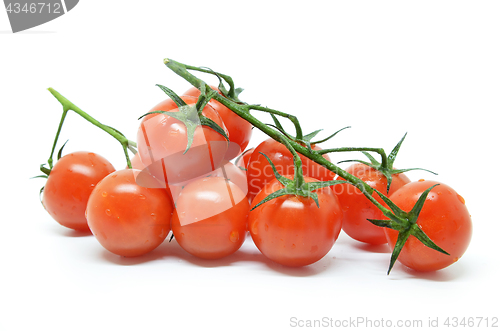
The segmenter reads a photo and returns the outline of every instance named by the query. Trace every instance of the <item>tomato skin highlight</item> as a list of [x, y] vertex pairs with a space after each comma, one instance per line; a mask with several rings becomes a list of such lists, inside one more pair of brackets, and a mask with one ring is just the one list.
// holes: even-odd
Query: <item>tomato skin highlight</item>
[[[227, 140], [220, 134], [208, 127], [199, 125], [195, 130], [192, 144], [189, 150], [184, 154], [188, 143], [186, 125], [180, 121], [166, 114], [150, 114], [143, 118], [138, 129], [137, 138], [138, 153], [143, 164], [155, 178], [164, 182], [177, 183], [192, 179], [215, 170], [223, 162], [228, 146]], [[208, 103], [203, 110], [203, 115], [216, 123], [223, 129], [227, 131], [218, 113]], [[179, 112], [178, 107], [172, 99], [167, 99], [150, 109], [154, 111]], [[187, 105], [196, 105], [197, 98], [189, 96], [181, 97]]]
[[147, 188], [139, 186], [135, 181], [138, 170], [124, 169], [115, 172], [107, 176], [96, 186], [89, 199], [86, 213], [90, 229], [101, 245], [109, 251], [115, 254], [128, 257], [140, 256], [153, 250], [163, 242], [171, 228], [172, 203], [166, 190], [159, 188]]
[[175, 239], [184, 250], [197, 257], [205, 259], [219, 259], [236, 252], [244, 242], [247, 226], [247, 219], [250, 206], [244, 193], [232, 182], [220, 177], [210, 177], [199, 179], [188, 184], [180, 193], [172, 219], [172, 229]]
[[[225, 158], [231, 160], [243, 152], [248, 145], [252, 134], [252, 125], [225, 106], [216, 100], [212, 99], [209, 103], [220, 115], [229, 133], [229, 139], [232, 143], [230, 145]], [[183, 94], [185, 96], [190, 96], [198, 98], [200, 92], [196, 87], [192, 87]], [[211, 88], [221, 94], [218, 88], [211, 86]]]
[[[260, 153], [264, 153], [274, 164], [276, 168], [281, 175], [294, 175], [293, 157], [290, 151], [282, 144], [270, 138], [258, 145], [253, 152], [248, 163], [247, 172], [248, 190], [250, 199], [253, 199], [265, 185], [275, 179], [274, 174], [270, 165], [266, 158]], [[317, 163], [300, 154], [303, 166], [303, 172], [304, 176], [318, 179], [324, 181], [333, 180], [336, 176], [334, 173]], [[316, 145], [311, 145], [313, 151], [322, 149]], [[329, 161], [331, 161], [326, 153], [323, 157]]]
[[[358, 241], [374, 245], [378, 245], [387, 243], [384, 229], [371, 223], [366, 219], [384, 219], [383, 214], [360, 190], [349, 184], [340, 184], [334, 186], [334, 191], [338, 198], [343, 211], [343, 217], [342, 228], [344, 232], [354, 239]], [[382, 173], [367, 165], [359, 163], [355, 163], [344, 170], [358, 178], [385, 195], [387, 191], [387, 179]], [[404, 173], [392, 175], [392, 181], [389, 193], [390, 194], [411, 181]], [[387, 206], [376, 192], [371, 195], [379, 202], [386, 207]], [[344, 180], [338, 176], [337, 180]]]
[[49, 214], [59, 223], [64, 226], [75, 230], [88, 232], [90, 231], [85, 216], [85, 211], [90, 194], [99, 181], [109, 174], [115, 171], [113, 165], [103, 157], [97, 154], [89, 152], [80, 151], [68, 154], [60, 158], [56, 163], [50, 173], [45, 186], [42, 198], [42, 203]]
[[[286, 266], [297, 267], [308, 265], [318, 261], [329, 252], [339, 235], [341, 229], [342, 213], [338, 200], [330, 187], [313, 191], [318, 194], [320, 208], [317, 207], [313, 199], [290, 195], [278, 197], [263, 204], [250, 212], [249, 217], [249, 231], [256, 246], [266, 257], [275, 262]], [[283, 188], [282, 184], [275, 180], [266, 185], [264, 189], [256, 196], [252, 203], [252, 208], [269, 194]], [[305, 177], [306, 182], [317, 181], [317, 179]], [[291, 176], [285, 176], [291, 179]]]
[[172, 196], [172, 200], [175, 204], [179, 196], [182, 191], [186, 186], [195, 181], [205, 178], [212, 177], [216, 177], [225, 178], [237, 185], [242, 192], [246, 194], [248, 190], [247, 191], [247, 186], [246, 173], [231, 162], [228, 162], [223, 165], [217, 169], [209, 173], [187, 181], [181, 183], [170, 185], [168, 187], [171, 192]]
[[[418, 217], [417, 224], [434, 243], [451, 255], [443, 254], [425, 246], [413, 236], [409, 237], [398, 258], [399, 262], [413, 270], [426, 272], [442, 269], [456, 262], [465, 252], [470, 242], [472, 235], [472, 221], [463, 198], [457, 192], [447, 185], [440, 183], [440, 185], [433, 188], [430, 192]], [[422, 193], [438, 181], [425, 181], [410, 182], [389, 196], [391, 200], [404, 211], [410, 211]], [[394, 230], [385, 228], [385, 232], [390, 246], [394, 248], [397, 238], [398, 232]]]

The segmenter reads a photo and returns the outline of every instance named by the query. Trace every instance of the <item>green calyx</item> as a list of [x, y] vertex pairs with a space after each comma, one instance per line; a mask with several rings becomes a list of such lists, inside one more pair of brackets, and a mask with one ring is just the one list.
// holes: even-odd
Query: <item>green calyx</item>
[[287, 195], [294, 195], [313, 199], [318, 208], [320, 208], [318, 199], [318, 195], [314, 191], [318, 189], [342, 183], [348, 183], [345, 181], [339, 180], [311, 182], [305, 182], [302, 169], [302, 161], [296, 152], [284, 138], [282, 141], [292, 153], [294, 158], [294, 180], [290, 179], [280, 174], [273, 163], [265, 153], [261, 153], [267, 160], [271, 166], [275, 177], [284, 186], [283, 188], [272, 193], [267, 196], [252, 208], [251, 211], [263, 204], [273, 199]]
[[448, 253], [434, 243], [423, 231], [417, 224], [418, 217], [423, 207], [425, 201], [430, 191], [440, 184], [436, 184], [423, 192], [409, 213], [402, 210], [396, 205], [386, 196], [377, 190], [375, 190], [381, 198], [389, 207], [393, 211], [394, 215], [389, 215], [390, 220], [379, 220], [367, 219], [373, 224], [382, 227], [390, 228], [399, 232], [397, 240], [391, 256], [390, 265], [387, 274], [389, 274], [406, 242], [411, 235], [415, 237], [426, 246], [444, 254], [449, 255]]
[[413, 170], [421, 170], [429, 172], [437, 176], [437, 174], [429, 170], [421, 168], [393, 169], [393, 167], [396, 157], [405, 138], [407, 134], [405, 133], [403, 137], [393, 149], [387, 158], [382, 161], [383, 162], [378, 162], [372, 155], [365, 151], [361, 152], [368, 158], [370, 162], [365, 161], [361, 160], [345, 160], [338, 163], [349, 162], [356, 162], [364, 164], [369, 166], [383, 174], [387, 181], [387, 193], [389, 192], [392, 181], [392, 175], [402, 173]]
[[184, 154], [187, 153], [191, 146], [193, 141], [196, 128], [200, 126], [207, 126], [223, 136], [229, 144], [229, 138], [225, 130], [212, 120], [202, 114], [203, 109], [217, 92], [211, 89], [207, 91], [204, 86], [200, 89], [201, 93], [195, 105], [189, 105], [180, 97], [170, 89], [162, 85], [157, 84], [176, 104], [178, 107], [178, 112], [166, 111], [155, 111], [149, 112], [138, 118], [140, 119], [150, 114], [154, 114], [158, 113], [165, 114], [176, 119], [185, 125], [187, 132], [187, 145]]

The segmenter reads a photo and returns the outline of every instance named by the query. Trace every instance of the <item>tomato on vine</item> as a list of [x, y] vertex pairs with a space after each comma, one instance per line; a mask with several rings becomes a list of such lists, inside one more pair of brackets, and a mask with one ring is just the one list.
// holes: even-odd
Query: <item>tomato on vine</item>
[[[228, 108], [215, 100], [210, 100], [209, 103], [220, 116], [229, 134], [229, 139], [231, 143], [225, 157], [227, 160], [231, 160], [244, 151], [250, 140], [252, 132], [252, 125], [247, 121], [240, 117]], [[185, 96], [190, 96], [198, 98], [200, 96], [200, 92], [196, 87], [192, 87], [183, 94]], [[222, 94], [221, 92], [217, 87], [209, 86], [220, 94]]]
[[227, 162], [215, 170], [209, 173], [187, 181], [180, 183], [168, 185], [172, 195], [172, 199], [175, 203], [183, 189], [192, 182], [200, 179], [212, 177], [216, 177], [223, 178], [234, 183], [245, 195], [247, 192], [247, 181], [245, 172], [231, 162]]
[[[228, 147], [227, 134], [224, 124], [218, 113], [208, 104], [200, 105], [201, 112], [198, 108], [199, 99], [190, 96], [176, 97], [172, 95], [173, 99], [168, 99], [153, 107], [150, 113], [141, 120], [137, 136], [137, 145], [141, 161], [149, 170], [154, 177], [167, 183], [178, 183], [201, 176], [214, 170], [222, 164]], [[164, 91], [173, 92], [161, 86]]]
[[244, 242], [246, 233], [249, 204], [245, 194], [237, 185], [225, 178], [217, 177], [208, 177], [195, 180], [186, 185], [179, 194], [172, 220], [172, 231], [176, 240], [183, 249], [194, 256], [206, 259], [219, 259], [236, 252]]
[[80, 231], [90, 231], [85, 216], [85, 211], [90, 194], [94, 189], [97, 183], [109, 174], [115, 171], [113, 165], [103, 157], [94, 153], [81, 151], [71, 153], [61, 157], [50, 171], [48, 178], [43, 191], [42, 202], [46, 210], [57, 222], [66, 227]]
[[[389, 197], [395, 205], [405, 212], [409, 212], [426, 190], [431, 189], [426, 198], [415, 225], [423, 231], [432, 242], [444, 250], [447, 255], [426, 246], [414, 235], [410, 235], [405, 242], [399, 254], [398, 261], [409, 268], [419, 271], [435, 271], [446, 267], [456, 262], [465, 252], [470, 242], [472, 234], [472, 221], [464, 199], [457, 192], [447, 185], [429, 180], [420, 180], [405, 185], [393, 193]], [[395, 248], [400, 236], [397, 231], [389, 228], [384, 228], [390, 247]]]
[[[334, 186], [334, 190], [340, 202], [343, 212], [343, 217], [342, 230], [352, 238], [361, 242], [376, 245], [387, 243], [384, 229], [371, 223], [368, 219], [380, 219], [384, 217], [382, 211], [375, 205], [357, 188], [350, 184], [342, 184]], [[368, 153], [364, 152], [371, 162], [359, 161], [345, 169], [346, 172], [357, 177], [371, 187], [386, 195], [390, 195], [404, 185], [410, 182], [410, 179], [403, 173], [412, 170], [426, 170], [421, 168], [401, 169], [394, 169], [393, 166], [395, 159], [406, 136], [406, 134], [393, 149], [387, 158], [384, 153], [382, 162], [378, 162], [375, 158]], [[372, 192], [372, 197], [376, 199], [382, 206], [388, 207], [378, 194]]]
[[86, 212], [89, 227], [96, 238], [103, 247], [114, 254], [129, 257], [139, 256], [150, 252], [162, 243], [171, 229], [171, 217], [173, 208], [167, 190], [160, 188], [148, 188], [138, 185], [135, 180], [138, 170], [124, 169], [108, 175], [96, 186], [89, 199]]
[[[265, 154], [273, 163], [278, 171], [282, 175], [293, 175], [294, 171], [293, 157], [291, 152], [282, 144], [273, 139], [267, 139], [256, 147], [250, 158], [248, 163], [247, 174], [248, 190], [250, 198], [253, 199], [264, 186], [275, 178], [271, 167], [266, 159], [262, 154]], [[301, 155], [304, 176], [315, 178], [322, 181], [333, 180], [336, 175], [319, 164]], [[322, 149], [316, 145], [311, 145], [313, 151]], [[326, 153], [323, 157], [328, 160], [330, 160]]]
[[[350, 184], [335, 185], [334, 190], [338, 198], [343, 211], [343, 215], [342, 230], [352, 238], [365, 243], [376, 245], [387, 243], [384, 229], [369, 222], [368, 219], [379, 219], [383, 217], [383, 213], [370, 201], [365, 196], [359, 189]], [[360, 163], [355, 163], [344, 170], [359, 178], [372, 187], [382, 192], [386, 192], [387, 184], [387, 178], [380, 172], [370, 166]], [[405, 174], [392, 174], [392, 183], [388, 194], [392, 193], [404, 185], [411, 181]], [[381, 204], [385, 205], [381, 198], [374, 194], [374, 198], [378, 200]]]
[[[330, 187], [324, 187], [313, 191], [318, 196], [316, 201], [311, 198], [294, 195], [284, 195], [259, 205], [267, 196], [285, 188], [285, 186], [275, 178], [263, 188], [252, 202], [252, 210], [249, 216], [249, 231], [256, 246], [266, 257], [275, 262], [287, 266], [296, 267], [308, 265], [318, 261], [330, 251], [340, 232], [342, 221], [342, 212], [337, 198]], [[316, 178], [304, 177], [305, 183], [319, 182]], [[289, 174], [284, 178], [291, 179]]]

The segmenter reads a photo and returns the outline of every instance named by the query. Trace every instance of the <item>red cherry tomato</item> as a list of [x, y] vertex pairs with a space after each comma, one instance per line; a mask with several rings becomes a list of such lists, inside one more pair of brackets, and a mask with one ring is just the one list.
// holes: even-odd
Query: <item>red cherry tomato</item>
[[[249, 229], [254, 242], [260, 251], [271, 260], [280, 264], [293, 267], [309, 265], [319, 260], [329, 252], [341, 231], [342, 212], [337, 198], [330, 187], [313, 191], [317, 193], [320, 208], [317, 207], [313, 199], [290, 195], [279, 197], [265, 203], [250, 212], [249, 217]], [[264, 189], [253, 199], [252, 208], [269, 194], [284, 187], [276, 179], [266, 185]], [[313, 178], [305, 177], [305, 182], [318, 181]]]
[[[375, 245], [388, 243], [383, 228], [376, 226], [366, 219], [383, 219], [383, 214], [375, 205], [366, 198], [360, 190], [349, 184], [340, 184], [334, 186], [334, 191], [338, 198], [343, 211], [343, 218], [342, 229], [353, 239], [366, 243]], [[349, 166], [346, 170], [347, 172], [359, 178], [372, 187], [385, 194], [387, 191], [387, 179], [382, 173], [364, 164], [359, 163]], [[392, 175], [392, 181], [389, 193], [390, 194], [411, 181], [404, 173]], [[373, 195], [382, 205], [387, 206], [375, 192]], [[343, 180], [340, 176], [338, 179]]]
[[174, 203], [176, 203], [179, 196], [183, 189], [189, 184], [194, 181], [205, 178], [212, 177], [217, 177], [224, 178], [228, 180], [237, 185], [240, 190], [245, 194], [247, 193], [247, 181], [245, 172], [235, 165], [229, 162], [227, 162], [216, 170], [204, 175], [188, 181], [176, 184], [169, 185], [170, 192], [171, 191]]
[[89, 197], [96, 184], [106, 176], [115, 171], [114, 167], [103, 157], [91, 152], [76, 152], [66, 155], [57, 161], [50, 173], [43, 192], [42, 202], [45, 208], [48, 212], [57, 222], [66, 227], [80, 231], [90, 231], [85, 216], [85, 211]]
[[102, 246], [112, 253], [123, 256], [130, 257], [142, 255], [151, 251], [163, 242], [170, 230], [171, 225], [172, 205], [166, 190], [159, 188], [146, 188], [138, 185], [135, 180], [138, 170], [124, 169], [115, 172], [105, 177], [96, 187], [90, 196], [86, 213], [89, 226], [92, 232]]
[[[166, 179], [170, 183], [177, 183], [188, 180], [215, 170], [222, 162], [228, 147], [227, 139], [212, 129], [205, 126], [198, 126], [195, 131], [192, 145], [184, 155], [188, 142], [186, 126], [178, 120], [166, 114], [152, 114], [143, 118], [138, 130], [137, 143], [141, 161], [157, 179]], [[179, 112], [177, 106], [171, 99], [167, 99], [151, 109], [151, 111], [164, 111]], [[203, 111], [203, 115], [217, 123], [221, 128], [225, 129], [219, 114], [208, 104]], [[196, 104], [197, 99], [190, 96], [185, 96], [181, 98], [189, 105]]]
[[[227, 160], [231, 160], [245, 150], [250, 140], [252, 132], [252, 125], [248, 122], [240, 117], [228, 108], [217, 101], [212, 99], [209, 103], [220, 115], [229, 133], [229, 138], [232, 143], [229, 148], [226, 157]], [[184, 93], [185, 96], [192, 96], [197, 98], [200, 94], [200, 91], [194, 87], [193, 87]], [[211, 88], [219, 92], [221, 92], [215, 87], [211, 85]]]
[[176, 207], [172, 220], [172, 229], [175, 238], [181, 247], [189, 253], [195, 256], [206, 259], [217, 259], [230, 255], [240, 248], [245, 238], [249, 205], [244, 193], [232, 182], [220, 177], [210, 177], [199, 179], [188, 184], [182, 191], [176, 203]]
[[[450, 254], [448, 255], [438, 252], [424, 245], [414, 237], [410, 235], [397, 260], [409, 268], [419, 271], [435, 271], [446, 267], [457, 261], [465, 252], [470, 242], [472, 234], [472, 223], [470, 215], [465, 205], [464, 199], [448, 185], [441, 184], [431, 190], [418, 217], [417, 224], [434, 243]], [[402, 210], [409, 212], [425, 190], [438, 183], [434, 181], [417, 181], [405, 185], [390, 195], [390, 199]], [[398, 232], [391, 229], [385, 229], [389, 244], [393, 249], [397, 240]]]
[[[265, 157], [259, 153], [264, 153], [274, 164], [276, 168], [281, 175], [293, 175], [294, 171], [293, 161], [293, 157], [289, 150], [282, 144], [272, 139], [267, 139], [256, 147], [250, 158], [247, 169], [247, 176], [249, 196], [252, 200], [262, 188], [268, 183], [272, 181], [275, 177], [271, 166]], [[303, 176], [315, 178], [322, 181], [334, 180], [336, 175], [319, 164], [299, 154], [303, 164]], [[320, 150], [320, 146], [312, 145], [312, 150]], [[326, 154], [322, 156], [329, 161], [330, 159]]]

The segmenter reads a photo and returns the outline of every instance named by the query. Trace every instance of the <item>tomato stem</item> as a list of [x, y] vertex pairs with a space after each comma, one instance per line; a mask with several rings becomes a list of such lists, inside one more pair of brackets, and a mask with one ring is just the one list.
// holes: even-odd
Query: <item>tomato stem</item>
[[68, 111], [68, 110], [63, 104], [63, 111], [62, 115], [54, 141], [49, 159], [48, 160], [48, 164], [50, 169], [54, 168], [53, 167], [53, 156], [61, 130]]
[[387, 167], [388, 163], [388, 159], [384, 149], [382, 148], [359, 147], [358, 147], [347, 147], [343, 148], [339, 148], [323, 149], [318, 151], [318, 153], [322, 155], [325, 154], [337, 152], [351, 152], [355, 151], [368, 152], [373, 152], [378, 153], [381, 157], [381, 164], [383, 167]]
[[52, 88], [48, 88], [52, 95], [62, 104], [63, 108], [63, 112], [59, 126], [55, 137], [50, 156], [48, 162], [50, 169], [52, 169], [53, 156], [62, 127], [68, 111], [71, 110], [78, 114], [92, 124], [98, 127], [112, 136], [121, 144], [124, 151], [127, 162], [128, 167], [132, 168], [131, 162], [128, 154], [127, 149], [129, 149], [134, 153], [135, 149], [133, 148], [137, 147], [136, 143], [127, 139], [122, 133], [115, 129], [109, 126], [103, 124], [98, 121], [75, 105], [70, 101], [58, 92]]

